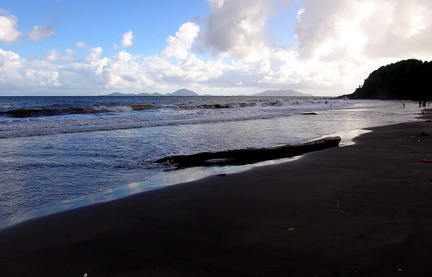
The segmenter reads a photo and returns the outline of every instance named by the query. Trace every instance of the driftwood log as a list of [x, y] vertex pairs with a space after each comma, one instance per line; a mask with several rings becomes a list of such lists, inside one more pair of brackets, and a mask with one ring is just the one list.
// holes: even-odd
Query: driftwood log
[[292, 157], [314, 151], [318, 151], [333, 147], [337, 147], [342, 139], [338, 136], [336, 137], [329, 137], [301, 144], [291, 145], [290, 144], [281, 146], [266, 148], [253, 148], [230, 150], [215, 152], [206, 152], [190, 155], [178, 155], [165, 157], [156, 161], [158, 163], [167, 163], [171, 165], [174, 165], [179, 168], [198, 166], [227, 165], [241, 165], [259, 162], [268, 160]]

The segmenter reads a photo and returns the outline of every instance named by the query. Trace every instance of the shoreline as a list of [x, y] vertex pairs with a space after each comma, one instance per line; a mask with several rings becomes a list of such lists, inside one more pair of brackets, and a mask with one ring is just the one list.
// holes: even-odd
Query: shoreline
[[[160, 172], [150, 177], [143, 181], [140, 181], [107, 189], [87, 195], [74, 198], [43, 207], [10, 217], [0, 218], [0, 231], [26, 221], [87, 206], [118, 200], [122, 198], [149, 191], [183, 183], [195, 181], [215, 175], [240, 173], [257, 167], [266, 166], [295, 161], [307, 153], [286, 158], [273, 159], [242, 165], [193, 167], [181, 168], [177, 168], [173, 170]], [[330, 137], [338, 136], [342, 138], [338, 147], [342, 147], [354, 144], [354, 139], [358, 136], [370, 132], [368, 129], [359, 129], [355, 130], [345, 131], [327, 135], [317, 138], [316, 140], [324, 139]]]
[[429, 235], [432, 230], [431, 182], [429, 175], [432, 164], [418, 162], [424, 158], [431, 158], [432, 137], [421, 135], [424, 130], [432, 127], [431, 122], [419, 121], [372, 128], [372, 132], [354, 138], [356, 144], [307, 154], [292, 162], [254, 168], [238, 173], [210, 177], [135, 195], [109, 202], [87, 206], [27, 221], [0, 231], [0, 270], [4, 276], [83, 276], [85, 272], [90, 276], [279, 276], [332, 276], [393, 276], [397, 274], [408, 276], [429, 276], [432, 271], [429, 253], [432, 241]]

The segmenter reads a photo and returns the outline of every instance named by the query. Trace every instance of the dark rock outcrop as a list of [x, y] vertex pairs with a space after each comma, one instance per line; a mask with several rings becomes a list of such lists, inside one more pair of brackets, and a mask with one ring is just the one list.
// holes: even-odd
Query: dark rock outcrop
[[333, 147], [337, 147], [342, 139], [338, 137], [329, 137], [301, 144], [293, 145], [288, 145], [266, 148], [253, 148], [230, 150], [215, 152], [206, 152], [190, 155], [178, 155], [165, 157], [156, 161], [158, 163], [167, 163], [171, 165], [174, 165], [179, 168], [198, 166], [225, 165], [238, 165], [249, 164], [269, 160], [296, 156], [310, 152], [322, 150]]

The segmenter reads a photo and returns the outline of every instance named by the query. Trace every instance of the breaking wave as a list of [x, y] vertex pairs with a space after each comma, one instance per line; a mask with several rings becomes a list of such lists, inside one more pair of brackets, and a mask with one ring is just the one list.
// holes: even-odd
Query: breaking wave
[[270, 98], [263, 99], [242, 97], [230, 98], [201, 98], [160, 98], [148, 103], [132, 103], [137, 99], [125, 99], [120, 101], [93, 103], [82, 102], [56, 103], [56, 102], [43, 106], [41, 102], [0, 112], [0, 138], [20, 137], [69, 133], [129, 129], [146, 127], [223, 122], [265, 119], [289, 116], [306, 112], [345, 107], [351, 105], [344, 101], [332, 101], [332, 105], [321, 99], [303, 99], [299, 100]]
[[110, 106], [97, 106], [93, 107], [73, 108], [26, 108], [10, 110], [2, 113], [3, 115], [20, 118], [30, 117], [53, 116], [59, 115], [78, 114], [94, 114], [98, 113], [119, 112], [139, 111], [144, 110], [154, 109], [158, 108], [154, 105], [147, 105], [118, 106], [108, 107]]

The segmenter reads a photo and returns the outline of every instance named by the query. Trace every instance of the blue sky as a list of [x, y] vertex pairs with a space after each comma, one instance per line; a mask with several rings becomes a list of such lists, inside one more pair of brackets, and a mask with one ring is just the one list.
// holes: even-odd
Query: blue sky
[[400, 0], [327, 0], [192, 0], [170, 1], [128, 0], [124, 1], [66, 0], [3, 0], [0, 4], [0, 95], [99, 95], [118, 91], [126, 93], [155, 92], [167, 93], [182, 88], [188, 88], [202, 94], [229, 95], [254, 93], [269, 89], [291, 89], [317, 95], [338, 95], [350, 93], [364, 80], [371, 71], [382, 65], [408, 58], [431, 60], [432, 54], [431, 16], [432, 2], [425, 0], [404, 1]]
[[[121, 47], [121, 36], [130, 30], [134, 32], [134, 47], [128, 50], [133, 54], [151, 55], [158, 54], [165, 46], [167, 37], [175, 33], [182, 24], [188, 21], [193, 20], [195, 16], [208, 13], [209, 8], [206, 2], [200, 0], [178, 1], [167, 0], [151, 1], [145, 1], [87, 0], [83, 1], [49, 0], [28, 1], [6, 0], [0, 4], [2, 9], [17, 17], [19, 28], [22, 32], [30, 32], [35, 25], [53, 28], [56, 34], [36, 42], [7, 45], [8, 49], [20, 51], [20, 55], [27, 57], [35, 56], [39, 57], [46, 54], [47, 50], [54, 49], [62, 51], [68, 48], [75, 48], [76, 42], [84, 42], [91, 47], [102, 46], [107, 55], [112, 55]], [[118, 44], [119, 48], [114, 50], [114, 44]]]

